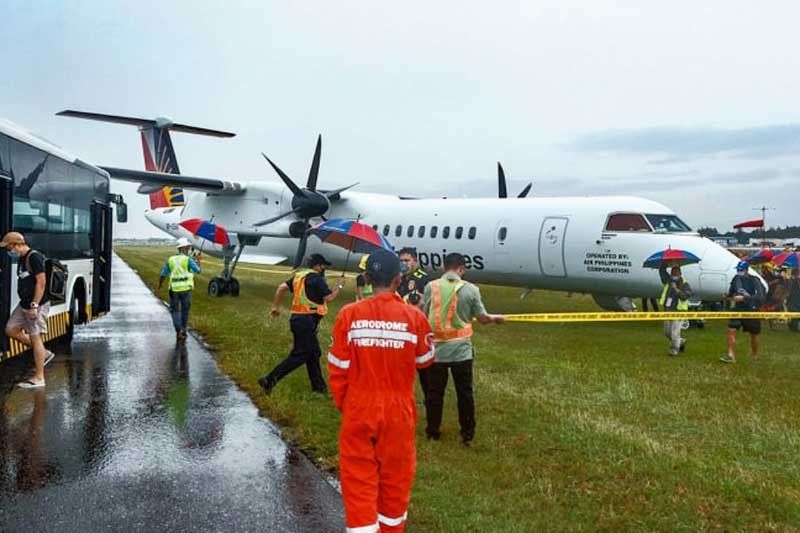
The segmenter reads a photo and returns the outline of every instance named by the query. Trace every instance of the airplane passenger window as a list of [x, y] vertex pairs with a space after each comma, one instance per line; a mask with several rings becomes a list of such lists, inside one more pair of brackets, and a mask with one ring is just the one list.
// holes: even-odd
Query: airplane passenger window
[[610, 231], [639, 232], [651, 232], [650, 226], [642, 215], [629, 213], [622, 213], [609, 216], [605, 230]]
[[373, 227], [372, 228], [377, 232], [378, 230], [378, 226], [379, 225], [375, 224], [371, 226]]
[[460, 227], [460, 226], [456, 228], [455, 233], [455, 238], [457, 239], [461, 239], [463, 235], [463, 227]]
[[657, 233], [688, 232], [692, 231], [688, 225], [686, 224], [675, 215], [652, 215], [648, 214], [645, 218], [650, 222]]
[[476, 237], [476, 227], [470, 227], [468, 231], [468, 237], [470, 240], [474, 240]]
[[501, 241], [505, 241], [505, 240], [507, 236], [507, 228], [505, 227], [501, 227], [498, 231], [498, 240]]
[[430, 238], [436, 238], [438, 231], [438, 227], [436, 226], [432, 226], [430, 230]]
[[412, 238], [414, 235], [414, 231], [415, 227], [413, 225], [409, 225], [407, 229], [407, 237]]
[[383, 226], [383, 235], [388, 237], [390, 232], [390, 227], [388, 224]]
[[395, 236], [397, 237], [401, 237], [402, 233], [402, 225], [397, 225], [395, 229]]
[[445, 226], [442, 230], [442, 238], [445, 239], [449, 238], [450, 231], [450, 227], [449, 226]]
[[418, 233], [418, 238], [424, 238], [425, 236], [425, 226], [423, 225], [424, 226], [419, 226]]

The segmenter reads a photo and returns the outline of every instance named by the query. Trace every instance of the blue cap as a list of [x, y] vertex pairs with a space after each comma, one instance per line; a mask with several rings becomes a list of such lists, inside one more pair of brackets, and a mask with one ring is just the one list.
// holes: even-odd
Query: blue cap
[[400, 273], [401, 263], [397, 255], [384, 249], [382, 249], [370, 254], [366, 266], [366, 272], [375, 281], [386, 283], [390, 281]]
[[748, 270], [750, 265], [747, 261], [741, 261], [737, 264], [736, 269], [738, 271], [746, 271]]

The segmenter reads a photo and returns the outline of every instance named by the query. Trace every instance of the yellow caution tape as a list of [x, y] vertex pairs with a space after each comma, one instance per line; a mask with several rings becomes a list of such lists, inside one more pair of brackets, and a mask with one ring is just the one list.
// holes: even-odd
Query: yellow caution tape
[[718, 320], [741, 319], [800, 319], [800, 312], [723, 312], [703, 311], [701, 312], [602, 312], [580, 313], [546, 313], [524, 314], [510, 314], [504, 315], [506, 321], [513, 322], [597, 322], [648, 321], [675, 320]]

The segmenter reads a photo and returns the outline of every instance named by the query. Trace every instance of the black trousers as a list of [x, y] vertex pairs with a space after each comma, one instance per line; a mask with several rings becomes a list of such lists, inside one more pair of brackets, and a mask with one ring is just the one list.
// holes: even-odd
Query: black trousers
[[447, 385], [449, 373], [452, 373], [457, 397], [460, 431], [463, 440], [470, 441], [474, 438], [476, 424], [473, 393], [473, 387], [472, 360], [452, 363], [435, 363], [428, 368], [426, 411], [427, 424], [426, 432], [429, 437], [438, 439], [440, 435], [440, 430], [444, 401], [444, 396]]
[[427, 397], [428, 393], [427, 391], [429, 386], [428, 381], [429, 383], [429, 370], [430, 366], [425, 368], [419, 369], [417, 371], [423, 396], [424, 404], [427, 405]]
[[312, 390], [321, 393], [327, 390], [320, 366], [321, 349], [317, 337], [319, 319], [312, 315], [292, 315], [290, 319], [290, 326], [293, 337], [293, 348], [287, 357], [282, 361], [267, 375], [266, 379], [272, 386], [299, 367], [305, 364]]

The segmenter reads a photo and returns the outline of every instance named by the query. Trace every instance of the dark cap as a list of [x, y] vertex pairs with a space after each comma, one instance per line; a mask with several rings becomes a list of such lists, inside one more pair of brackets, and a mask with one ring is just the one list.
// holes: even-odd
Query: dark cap
[[382, 249], [370, 254], [366, 266], [366, 272], [374, 281], [388, 283], [400, 273], [401, 263], [397, 255], [387, 250]]
[[315, 253], [310, 255], [306, 261], [307, 266], [310, 268], [318, 265], [329, 266], [333, 265], [325, 257], [317, 253]]

